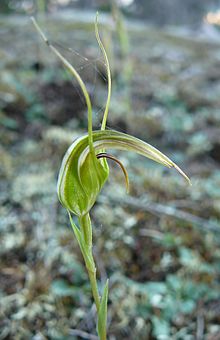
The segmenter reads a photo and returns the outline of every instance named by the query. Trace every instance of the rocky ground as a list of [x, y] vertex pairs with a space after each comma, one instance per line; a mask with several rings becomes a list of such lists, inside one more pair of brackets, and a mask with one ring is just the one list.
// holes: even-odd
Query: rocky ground
[[[134, 135], [158, 147], [182, 167], [192, 180], [192, 187], [188, 186], [178, 174], [130, 153], [118, 152], [117, 155], [126, 167], [130, 178], [130, 196], [126, 195], [124, 180], [120, 170], [111, 163], [111, 176], [92, 212], [95, 245], [94, 250], [100, 282], [110, 277], [109, 322], [109, 339], [198, 339], [216, 340], [220, 338], [220, 304], [219, 300], [220, 260], [220, 44], [217, 30], [214, 34], [169, 28], [162, 30], [130, 24], [127, 36], [120, 41], [111, 20], [102, 15], [100, 29], [109, 54], [113, 77], [113, 92], [108, 126]], [[58, 201], [56, 193], [56, 181], [63, 154], [73, 139], [86, 131], [87, 123], [85, 106], [77, 85], [41, 41], [27, 18], [19, 17], [0, 18], [1, 45], [0, 50], [1, 79], [0, 84], [0, 160], [0, 209], [1, 213], [0, 228], [0, 339], [96, 339], [94, 308], [87, 276], [80, 253], [71, 231], [66, 213]], [[106, 84], [102, 58], [96, 43], [93, 26], [89, 20], [77, 21], [67, 17], [55, 17], [40, 21], [47, 34], [60, 50], [76, 67], [87, 84], [94, 106], [94, 127], [99, 128], [106, 97]], [[129, 52], [123, 53], [123, 42], [129, 41]]]

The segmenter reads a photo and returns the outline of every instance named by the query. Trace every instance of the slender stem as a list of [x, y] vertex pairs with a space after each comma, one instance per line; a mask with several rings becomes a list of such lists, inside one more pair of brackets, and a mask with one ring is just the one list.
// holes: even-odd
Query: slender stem
[[96, 275], [96, 270], [95, 263], [92, 252], [92, 228], [89, 213], [87, 213], [87, 214], [79, 218], [80, 230], [81, 228], [82, 236], [86, 245], [86, 249], [90, 259], [90, 263], [88, 263], [87, 259], [84, 257], [91, 285], [93, 297], [96, 305], [97, 311], [98, 313], [100, 306], [100, 297], [99, 295], [97, 282]]
[[91, 285], [93, 297], [94, 299], [97, 311], [98, 313], [100, 306], [100, 298], [98, 290], [96, 274], [96, 269], [95, 267], [95, 271], [91, 271], [87, 268], [88, 269], [88, 273]]
[[89, 213], [88, 213], [83, 216], [79, 217], [79, 222], [83, 237], [84, 240], [87, 247], [91, 250], [92, 246], [92, 231], [91, 222], [90, 218]]

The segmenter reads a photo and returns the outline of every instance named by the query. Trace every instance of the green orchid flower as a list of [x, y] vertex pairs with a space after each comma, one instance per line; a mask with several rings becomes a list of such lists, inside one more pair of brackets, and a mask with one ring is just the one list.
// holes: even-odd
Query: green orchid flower
[[[101, 158], [112, 159], [119, 162], [116, 158], [102, 151], [104, 149], [116, 149], [135, 152], [153, 160], [168, 167], [175, 167], [188, 181], [188, 177], [180, 170], [178, 166], [162, 153], [151, 145], [127, 134], [111, 130], [101, 131], [93, 131], [92, 135], [93, 139], [93, 149], [91, 153], [89, 146], [89, 138], [88, 134], [75, 140], [69, 148], [64, 156], [59, 175], [57, 187], [58, 196], [62, 205], [77, 216], [82, 216], [90, 211], [97, 198], [97, 196], [105, 183], [109, 175], [109, 169], [107, 163], [99, 160]], [[120, 162], [120, 165], [126, 177], [127, 190], [128, 192], [128, 176], [126, 170]]]
[[[59, 174], [57, 185], [57, 191], [60, 202], [67, 209], [72, 227], [80, 247], [87, 269], [98, 314], [97, 329], [100, 340], [106, 340], [107, 310], [108, 282], [107, 280], [101, 299], [99, 295], [96, 278], [96, 270], [92, 252], [92, 230], [89, 213], [95, 202], [109, 175], [109, 167], [107, 161], [109, 159], [118, 163], [124, 174], [126, 182], [127, 192], [129, 189], [129, 181], [127, 172], [122, 163], [112, 155], [106, 152], [106, 149], [116, 149], [134, 152], [170, 168], [173, 167], [190, 183], [189, 179], [181, 169], [177, 165], [161, 152], [149, 144], [130, 135], [112, 130], [105, 130], [108, 114], [111, 96], [111, 73], [107, 55], [99, 35], [96, 15], [95, 29], [96, 37], [104, 58], [105, 62], [108, 81], [108, 93], [101, 128], [101, 130], [93, 131], [92, 124], [92, 107], [90, 97], [85, 85], [79, 74], [75, 69], [46, 38], [36, 21], [32, 18], [33, 23], [45, 42], [58, 57], [64, 65], [77, 80], [81, 88], [86, 102], [88, 113], [88, 133], [78, 138], [70, 145], [63, 159]], [[78, 218], [80, 228], [76, 226], [72, 219], [71, 213], [75, 214]]]
[[117, 162], [121, 167], [125, 175], [127, 188], [128, 192], [128, 176], [126, 171], [121, 162], [111, 155], [105, 153], [105, 149], [117, 149], [135, 152], [153, 160], [165, 166], [175, 168], [190, 182], [188, 178], [179, 167], [166, 156], [158, 150], [149, 144], [138, 139], [130, 135], [112, 130], [105, 130], [106, 123], [109, 109], [111, 94], [111, 77], [110, 68], [107, 56], [99, 35], [97, 21], [96, 17], [95, 31], [97, 40], [103, 54], [105, 61], [108, 80], [108, 95], [100, 131], [93, 131], [92, 126], [92, 107], [90, 97], [85, 85], [80, 76], [73, 66], [65, 59], [55, 47], [51, 45], [35, 21], [34, 24], [40, 33], [44, 40], [67, 68], [77, 80], [83, 92], [87, 106], [88, 114], [88, 133], [74, 141], [67, 151], [63, 159], [59, 174], [57, 186], [57, 191], [59, 199], [62, 204], [66, 209], [79, 217], [86, 215], [90, 211], [96, 200], [109, 175], [109, 169], [107, 161], [108, 158]]

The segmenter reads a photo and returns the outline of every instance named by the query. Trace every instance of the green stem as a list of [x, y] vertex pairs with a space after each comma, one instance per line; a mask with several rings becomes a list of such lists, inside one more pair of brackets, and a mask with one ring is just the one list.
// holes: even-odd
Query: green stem
[[97, 313], [98, 313], [100, 306], [100, 298], [98, 290], [96, 275], [96, 267], [94, 271], [91, 271], [87, 268], [90, 281], [91, 284], [92, 292], [96, 307], [97, 311]]
[[96, 305], [97, 311], [98, 313], [100, 306], [100, 298], [98, 290], [98, 288], [96, 276], [96, 270], [95, 263], [92, 252], [92, 228], [89, 213], [87, 213], [87, 214], [79, 218], [80, 229], [81, 229], [83, 239], [86, 246], [87, 253], [90, 259], [90, 262], [88, 263], [87, 259], [84, 257], [91, 285], [93, 297]]
[[88, 212], [87, 214], [83, 215], [84, 216], [79, 217], [79, 222], [83, 237], [84, 240], [86, 245], [89, 249], [91, 252], [92, 244], [92, 229], [90, 217]]

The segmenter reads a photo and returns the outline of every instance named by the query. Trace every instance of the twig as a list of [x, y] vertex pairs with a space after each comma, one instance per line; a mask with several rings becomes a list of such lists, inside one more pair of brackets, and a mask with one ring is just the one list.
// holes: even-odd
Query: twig
[[70, 335], [75, 336], [79, 336], [84, 339], [93, 340], [99, 340], [99, 339], [96, 335], [90, 334], [86, 332], [82, 331], [78, 329], [70, 329], [69, 332]]
[[220, 232], [220, 224], [213, 222], [207, 220], [192, 214], [170, 206], [152, 202], [150, 201], [146, 201], [133, 197], [129, 196], [124, 196], [122, 197], [108, 194], [108, 197], [104, 196], [105, 195], [100, 195], [98, 199], [100, 203], [109, 203], [109, 201], [113, 203], [130, 206], [135, 209], [142, 210], [157, 215], [165, 215], [184, 221], [188, 222], [195, 225], [200, 229], [204, 231]]
[[156, 230], [146, 229], [140, 229], [139, 234], [142, 236], [144, 236], [157, 239], [160, 240], [162, 240], [164, 238], [164, 234], [163, 233]]
[[196, 336], [196, 340], [202, 340], [204, 337], [204, 316], [202, 314], [198, 314], [197, 317], [197, 325]]

